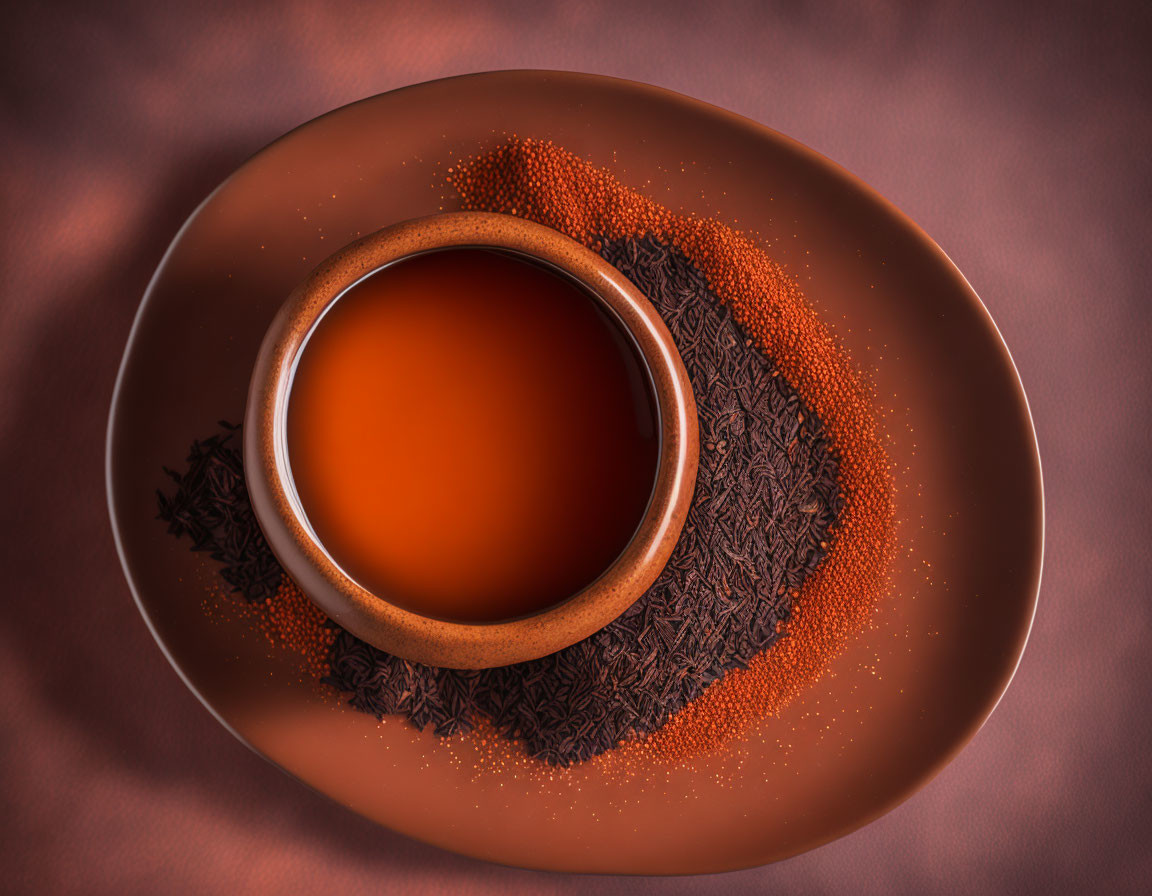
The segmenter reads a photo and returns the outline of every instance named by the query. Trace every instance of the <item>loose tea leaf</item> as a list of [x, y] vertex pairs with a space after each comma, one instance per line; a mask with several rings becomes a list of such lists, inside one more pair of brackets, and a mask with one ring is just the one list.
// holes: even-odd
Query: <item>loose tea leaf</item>
[[[704, 276], [678, 251], [651, 237], [630, 240], [603, 240], [601, 252], [648, 296], [670, 328], [691, 379], [698, 407], [701, 454], [695, 493], [683, 532], [667, 565], [651, 588], [620, 617], [587, 639], [542, 659], [476, 672], [436, 668], [396, 658], [337, 628], [324, 681], [346, 694], [352, 707], [379, 716], [400, 715], [443, 736], [467, 730], [487, 717], [501, 734], [522, 742], [529, 755], [562, 766], [602, 753], [630, 736], [653, 732], [730, 669], [741, 667], [774, 643], [791, 610], [791, 595], [825, 556], [843, 500], [837, 482], [838, 465], [820, 421], [767, 359], [758, 352], [711, 291]], [[172, 497], [159, 493], [160, 516], [175, 536], [190, 535], [194, 550], [207, 550], [222, 564], [221, 575], [251, 601], [263, 600], [275, 592], [283, 574], [257, 526], [246, 491], [235, 425], [223, 424], [224, 432], [193, 444], [185, 474], [169, 473], [178, 485]]]
[[656, 306], [678, 345], [696, 395], [702, 448], [695, 494], [682, 535], [667, 565], [653, 586], [622, 616], [591, 637], [547, 657], [522, 664], [480, 671], [444, 670], [400, 660], [340, 631], [331, 650], [329, 684], [349, 694], [350, 705], [378, 716], [401, 714], [418, 727], [432, 726], [442, 736], [469, 729], [480, 717], [489, 718], [499, 732], [522, 742], [530, 755], [561, 766], [597, 755], [630, 735], [652, 732], [728, 670], [741, 666], [773, 643], [790, 610], [791, 594], [824, 556], [830, 529], [841, 506], [836, 463], [819, 420], [749, 341], [709, 289], [704, 277], [681, 253], [650, 238], [603, 242], [602, 254], [631, 278]]
[[168, 532], [177, 537], [188, 535], [192, 541], [192, 550], [207, 552], [211, 558], [221, 564], [220, 575], [235, 590], [252, 602], [263, 601], [275, 594], [283, 576], [283, 572], [267, 544], [256, 520], [249, 498], [244, 477], [242, 454], [238, 444], [239, 426], [221, 420], [223, 432], [193, 443], [186, 461], [189, 467], [182, 475], [166, 468], [165, 472], [178, 486], [170, 497], [158, 490], [159, 518], [168, 523]]

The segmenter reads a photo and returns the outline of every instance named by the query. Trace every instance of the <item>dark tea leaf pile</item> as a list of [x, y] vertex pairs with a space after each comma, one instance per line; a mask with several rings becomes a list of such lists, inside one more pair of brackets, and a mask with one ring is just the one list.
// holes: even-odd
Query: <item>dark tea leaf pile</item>
[[168, 523], [168, 533], [178, 537], [186, 534], [192, 539], [192, 551], [203, 551], [220, 564], [219, 574], [231, 587], [253, 603], [274, 595], [284, 574], [267, 544], [257, 521], [248, 496], [238, 438], [239, 426], [221, 420], [222, 432], [193, 443], [186, 460], [188, 467], [183, 474], [165, 468], [165, 472], [178, 486], [170, 497], [158, 490], [159, 518]]
[[[467, 730], [484, 718], [502, 735], [520, 741], [531, 756], [562, 766], [600, 754], [629, 737], [653, 732], [730, 669], [741, 667], [774, 643], [790, 613], [793, 593], [824, 557], [843, 500], [837, 481], [838, 466], [822, 424], [785, 379], [752, 344], [711, 291], [705, 278], [678, 250], [646, 238], [602, 242], [601, 253], [630, 278], [658, 309], [674, 338], [692, 382], [698, 407], [701, 449], [696, 489], [684, 530], [667, 565], [652, 587], [626, 612], [595, 635], [547, 657], [518, 665], [474, 671], [434, 668], [396, 658], [339, 629], [330, 649], [327, 683], [347, 695], [351, 706], [377, 716], [400, 715], [443, 736]], [[189, 468], [172, 499], [161, 496], [161, 516], [175, 535], [190, 534], [195, 544], [225, 564], [228, 580], [250, 597], [280, 572], [254, 522], [225, 434], [194, 445]]]

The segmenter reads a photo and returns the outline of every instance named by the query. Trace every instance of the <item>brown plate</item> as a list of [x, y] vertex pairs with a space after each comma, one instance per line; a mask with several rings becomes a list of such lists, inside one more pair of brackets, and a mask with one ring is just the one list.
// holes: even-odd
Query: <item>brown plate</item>
[[[822, 156], [749, 120], [667, 91], [629, 82], [569, 73], [506, 72], [461, 77], [410, 87], [341, 108], [293, 131], [249, 160], [205, 201], [179, 232], [149, 287], [128, 342], [109, 424], [108, 487], [113, 524], [128, 580], [157, 640], [190, 688], [236, 736], [277, 765], [334, 799], [398, 831], [463, 853], [509, 864], [548, 869], [635, 873], [689, 873], [737, 869], [791, 856], [858, 828], [903, 801], [941, 769], [983, 724], [1014, 674], [1034, 615], [1042, 556], [1043, 512], [1039, 462], [1028, 406], [1008, 351], [975, 293], [937, 245], [885, 200]], [[192, 438], [212, 433], [218, 418], [241, 420], [253, 361], [266, 328], [286, 296], [319, 260], [353, 239], [393, 222], [456, 207], [442, 178], [453, 159], [488, 148], [507, 133], [553, 139], [673, 209], [694, 211], [758, 233], [773, 256], [793, 270], [809, 296], [877, 385], [898, 487], [901, 546], [891, 592], [880, 603], [875, 626], [852, 643], [823, 680], [744, 743], [681, 766], [610, 775], [586, 765], [549, 779], [513, 766], [477, 769], [470, 742], [415, 733], [399, 720], [378, 721], [325, 700], [300, 674], [292, 659], [269, 648], [251, 628], [208, 617], [204, 564], [154, 518], [161, 465], [179, 466]]]

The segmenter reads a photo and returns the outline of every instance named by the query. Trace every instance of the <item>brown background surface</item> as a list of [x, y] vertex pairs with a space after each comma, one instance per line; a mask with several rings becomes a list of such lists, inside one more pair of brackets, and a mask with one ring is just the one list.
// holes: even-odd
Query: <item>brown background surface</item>
[[[1152, 499], [1147, 235], [1152, 201], [1152, 68], [1142, 59], [1152, 35], [1148, 12], [1058, 5], [991, 13], [966, 4], [779, 4], [620, 3], [416, 3], [206, 5], [30, 6], [11, 14], [0, 48], [1, 209], [0, 379], [0, 561], [8, 591], [0, 621], [0, 779], [6, 811], [0, 821], [0, 891], [89, 893], [216, 892], [642, 893], [657, 892], [1138, 892], [1152, 883], [1152, 836], [1147, 745], [1152, 735], [1148, 532]], [[653, 82], [749, 115], [820, 150], [862, 177], [914, 217], [950, 254], [988, 304], [1013, 352], [1032, 402], [1045, 470], [1048, 526], [1046, 573], [1032, 641], [1012, 687], [985, 729], [940, 776], [898, 810], [848, 838], [777, 866], [694, 880], [590, 879], [509, 870], [457, 857], [379, 829], [291, 781], [234, 741], [185, 690], [139, 619], [116, 560], [103, 497], [103, 434], [117, 362], [148, 277], [184, 217], [235, 165], [281, 132], [334, 106], [394, 87], [449, 74], [506, 67], [570, 68]]]

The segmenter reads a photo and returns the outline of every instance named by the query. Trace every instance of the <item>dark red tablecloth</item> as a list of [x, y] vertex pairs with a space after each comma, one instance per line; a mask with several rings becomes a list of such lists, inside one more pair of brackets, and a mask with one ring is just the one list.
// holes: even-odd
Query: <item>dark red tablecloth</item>
[[[1040, 4], [1028, 12], [1011, 3], [695, 3], [574, 0], [570, 2], [142, 3], [28, 3], [5, 11], [0, 59], [0, 273], [0, 559], [5, 595], [0, 621], [0, 891], [134, 894], [251, 892], [612, 893], [1025, 893], [1136, 892], [1152, 882], [1150, 587], [1152, 361], [1149, 354], [1152, 106], [1152, 22], [1144, 4]], [[201, 197], [253, 151], [292, 126], [356, 98], [443, 75], [510, 67], [569, 68], [654, 82], [746, 114], [813, 146], [864, 178], [916, 219], [951, 255], [986, 301], [1016, 358], [1036, 416], [1047, 489], [1047, 556], [1039, 615], [1017, 679], [984, 731], [934, 782], [893, 813], [846, 839], [774, 867], [696, 880], [586, 879], [509, 870], [457, 857], [379, 829], [293, 782], [234, 741], [184, 688], [148, 635], [119, 570], [104, 506], [104, 426], [115, 373], [135, 308], [167, 243]]]

